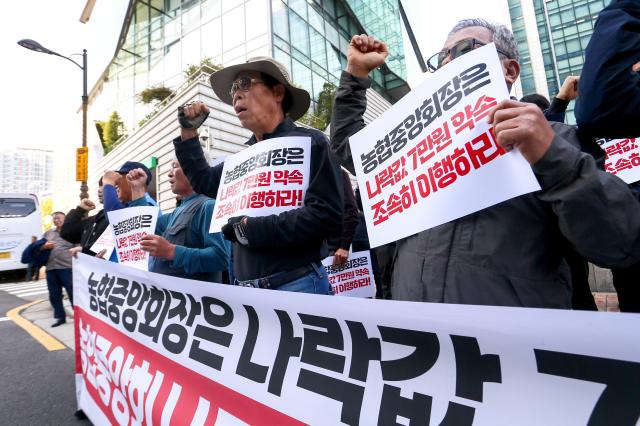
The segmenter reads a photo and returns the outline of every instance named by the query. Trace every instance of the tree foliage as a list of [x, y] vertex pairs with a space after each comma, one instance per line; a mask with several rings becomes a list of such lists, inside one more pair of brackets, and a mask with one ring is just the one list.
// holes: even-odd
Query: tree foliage
[[53, 201], [51, 197], [47, 197], [41, 200], [40, 206], [42, 222], [44, 231], [49, 230], [52, 226], [51, 220], [46, 220], [46, 218], [52, 214], [53, 210]]
[[145, 104], [148, 104], [154, 101], [161, 102], [174, 93], [171, 89], [161, 86], [157, 87], [150, 87], [142, 91], [138, 96], [139, 101]]
[[105, 155], [114, 149], [122, 136], [126, 133], [126, 129], [118, 113], [115, 110], [106, 121], [97, 121], [96, 126], [101, 137], [101, 141], [104, 152]]
[[203, 72], [211, 74], [222, 69], [223, 67], [222, 65], [216, 64], [213, 62], [211, 58], [204, 58], [198, 65], [192, 64], [188, 65], [184, 72], [186, 80], [190, 83], [196, 78], [199, 70], [202, 69], [202, 73]]
[[333, 105], [333, 99], [335, 95], [336, 87], [333, 83], [325, 82], [322, 90], [319, 94], [316, 104], [315, 112], [306, 112], [299, 120], [299, 121], [319, 130], [324, 131], [330, 123]]

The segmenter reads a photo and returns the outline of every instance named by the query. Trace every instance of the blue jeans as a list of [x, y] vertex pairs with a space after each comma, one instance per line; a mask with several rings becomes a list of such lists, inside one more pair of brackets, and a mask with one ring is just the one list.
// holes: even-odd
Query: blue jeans
[[63, 306], [63, 300], [62, 289], [64, 288], [72, 305], [73, 305], [73, 296], [72, 269], [55, 269], [55, 270], [46, 270], [46, 276], [50, 302], [54, 311], [54, 318], [59, 319], [65, 319], [66, 315]]
[[[328, 295], [332, 294], [331, 287], [324, 267], [312, 263], [311, 265], [313, 269], [312, 271], [294, 280], [277, 287], [276, 290]], [[261, 288], [265, 288], [258, 283], [266, 279], [259, 279], [244, 281], [235, 280], [234, 283], [237, 285]]]

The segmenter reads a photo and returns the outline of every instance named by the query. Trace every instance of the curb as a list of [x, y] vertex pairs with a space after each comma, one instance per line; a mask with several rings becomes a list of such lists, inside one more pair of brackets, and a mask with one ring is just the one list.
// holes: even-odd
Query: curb
[[20, 313], [30, 307], [38, 304], [44, 302], [43, 298], [14, 308], [7, 312], [7, 315], [13, 322], [24, 330], [47, 349], [49, 351], [63, 350], [67, 348], [65, 345], [42, 329], [20, 315]]

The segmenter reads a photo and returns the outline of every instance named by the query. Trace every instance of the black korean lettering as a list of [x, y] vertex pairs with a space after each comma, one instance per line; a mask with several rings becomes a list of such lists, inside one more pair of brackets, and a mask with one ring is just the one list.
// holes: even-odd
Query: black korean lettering
[[540, 373], [603, 384], [607, 385], [594, 407], [588, 422], [589, 426], [609, 425], [612, 421], [612, 413], [615, 413], [615, 425], [636, 425], [640, 415], [640, 385], [640, 363], [560, 352], [534, 349], [539, 374]]
[[345, 321], [350, 332], [352, 344], [352, 352], [350, 369], [349, 374], [349, 378], [365, 382], [367, 379], [370, 361], [381, 361], [381, 348], [380, 339], [376, 338], [369, 338], [362, 323], [353, 321]]
[[152, 338], [153, 342], [157, 342], [160, 335], [160, 331], [166, 318], [171, 302], [171, 298], [169, 292], [166, 290], [162, 290], [152, 287], [150, 290], [150, 299], [144, 310], [143, 316], [144, 320], [138, 324], [138, 331], [143, 334]]
[[341, 328], [338, 322], [335, 318], [324, 317], [304, 314], [298, 314], [303, 324], [327, 330], [321, 331], [304, 327], [304, 333], [303, 346], [301, 358], [302, 362], [335, 372], [342, 373], [344, 369], [345, 360], [345, 356], [323, 351], [318, 348], [320, 346], [343, 351], [344, 349], [344, 341]]
[[412, 399], [401, 396], [401, 388], [385, 384], [383, 390], [378, 419], [378, 425], [383, 425], [398, 424], [396, 419], [398, 415], [409, 420], [409, 424], [418, 426], [422, 425], [427, 426], [430, 424], [430, 420], [432, 401], [432, 397], [414, 391]]
[[265, 383], [268, 371], [268, 367], [252, 362], [251, 358], [254, 351], [259, 329], [259, 318], [254, 308], [248, 305], [243, 305], [248, 315], [249, 323], [245, 341], [241, 352], [236, 370], [236, 373], [246, 378], [258, 383]]
[[177, 354], [181, 353], [184, 349], [189, 336], [186, 328], [182, 325], [178, 323], [170, 323], [164, 330], [162, 337], [162, 344], [168, 351], [172, 353]]
[[453, 344], [456, 362], [456, 396], [480, 402], [483, 402], [483, 386], [485, 382], [501, 383], [501, 369], [499, 356], [494, 354], [481, 354], [478, 343], [476, 338], [464, 336], [450, 335]]
[[[226, 347], [230, 346], [233, 335], [224, 331], [202, 325], [197, 325], [193, 334], [194, 338], [190, 348], [189, 357], [203, 364], [220, 371], [222, 366], [223, 357], [208, 351], [202, 348], [200, 339]], [[202, 303], [203, 315], [207, 324], [217, 327], [226, 327], [230, 325], [234, 317], [233, 312], [230, 306], [224, 302], [218, 299], [210, 297], [203, 297], [201, 301]], [[223, 310], [221, 314], [213, 312], [212, 307], [217, 307]]]
[[304, 369], [301, 368], [297, 383], [298, 387], [342, 403], [341, 415], [340, 421], [348, 425], [358, 425], [364, 394], [364, 387]]
[[269, 379], [268, 392], [280, 397], [283, 382], [290, 357], [299, 357], [302, 345], [302, 338], [293, 336], [293, 326], [291, 320], [286, 311], [275, 310], [279, 320], [281, 332], [279, 343], [271, 374]]
[[150, 227], [151, 225], [152, 219], [152, 215], [142, 215], [140, 216], [141, 222], [141, 226], [144, 227]]
[[475, 408], [450, 401], [448, 405], [447, 411], [444, 417], [439, 426], [472, 426], [475, 413]]
[[[92, 271], [87, 280], [88, 290], [89, 294], [94, 295], [96, 294], [96, 289], [100, 281], [93, 279], [95, 273], [93, 272]], [[105, 276], [107, 276], [106, 273]]]
[[378, 326], [383, 341], [416, 348], [413, 352], [406, 357], [399, 359], [381, 362], [382, 376], [385, 381], [402, 381], [418, 377], [432, 368], [436, 361], [439, 355], [440, 345], [436, 334], [428, 332], [395, 328], [391, 327]]
[[129, 284], [129, 280], [124, 278], [118, 277], [116, 282], [112, 289], [111, 289], [109, 297], [108, 296], [109, 305], [107, 309], [108, 315], [112, 322], [119, 325], [120, 319], [120, 309], [124, 304]]
[[286, 153], [287, 159], [287, 165], [303, 164], [304, 154], [304, 149], [300, 147], [292, 147], [287, 149]]

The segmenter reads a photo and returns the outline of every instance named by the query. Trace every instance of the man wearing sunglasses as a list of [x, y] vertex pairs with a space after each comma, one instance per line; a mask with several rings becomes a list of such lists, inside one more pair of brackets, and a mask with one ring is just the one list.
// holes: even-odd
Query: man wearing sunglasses
[[[279, 214], [262, 217], [232, 217], [222, 229], [223, 237], [232, 242], [233, 272], [236, 285], [321, 294], [330, 294], [330, 287], [326, 273], [320, 262], [328, 255], [326, 240], [336, 229], [340, 229], [342, 218], [342, 183], [339, 168], [331, 159], [328, 141], [322, 132], [297, 126], [293, 123], [306, 112], [310, 104], [309, 93], [292, 85], [286, 67], [271, 58], [262, 57], [250, 59], [245, 63], [225, 68], [211, 75], [210, 82], [217, 96], [224, 102], [232, 106], [242, 126], [250, 130], [254, 135], [245, 143], [251, 145], [270, 138], [293, 136], [311, 137], [311, 158], [309, 184], [302, 207]], [[198, 137], [197, 126], [203, 122], [210, 110], [201, 101], [184, 107], [179, 114], [182, 135], [173, 141], [177, 157], [194, 190], [215, 199], [221, 179], [223, 163], [211, 168], [204, 157]]]
[[[489, 114], [499, 144], [507, 150], [517, 148], [530, 164], [541, 186], [541, 191], [520, 196], [450, 222], [418, 233], [397, 242], [391, 294], [394, 299], [431, 302], [554, 308], [571, 308], [570, 273], [562, 254], [561, 242], [564, 236], [587, 259], [604, 266], [632, 264], [640, 255], [640, 208], [621, 179], [598, 170], [592, 156], [582, 153], [575, 128], [558, 123], [549, 124], [538, 107], [508, 99], [499, 103]], [[362, 119], [366, 106], [366, 89], [370, 86], [369, 71], [383, 64], [388, 52], [384, 43], [366, 35], [352, 37], [349, 49], [347, 69], [342, 75], [333, 110], [331, 133], [332, 150], [348, 170], [355, 172], [347, 139], [365, 126]], [[518, 55], [513, 33], [502, 25], [495, 25], [480, 19], [460, 21], [449, 34], [442, 51], [430, 58], [430, 66], [434, 71], [479, 46], [494, 42], [498, 50], [506, 84], [510, 90], [519, 75]]]

